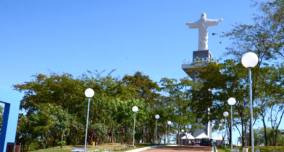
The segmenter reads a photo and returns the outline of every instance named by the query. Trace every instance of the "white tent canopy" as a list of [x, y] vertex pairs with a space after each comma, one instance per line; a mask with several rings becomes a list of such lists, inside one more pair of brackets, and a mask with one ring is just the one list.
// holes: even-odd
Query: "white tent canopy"
[[197, 139], [208, 139], [209, 138], [205, 133], [201, 133], [201, 134], [194, 138]]
[[187, 134], [180, 138], [183, 139], [191, 139], [189, 140], [196, 139], [189, 133], [185, 133]]

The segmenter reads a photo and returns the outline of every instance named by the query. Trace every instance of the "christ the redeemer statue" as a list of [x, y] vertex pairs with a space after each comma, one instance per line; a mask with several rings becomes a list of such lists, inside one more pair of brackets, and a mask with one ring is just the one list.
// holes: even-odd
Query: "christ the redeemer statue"
[[197, 21], [192, 23], [190, 22], [185, 24], [189, 26], [189, 28], [198, 28], [199, 37], [198, 40], [198, 50], [208, 50], [208, 33], [207, 29], [209, 26], [213, 26], [218, 25], [218, 23], [222, 21], [224, 19], [207, 19], [207, 17], [206, 13], [202, 13], [201, 18]]

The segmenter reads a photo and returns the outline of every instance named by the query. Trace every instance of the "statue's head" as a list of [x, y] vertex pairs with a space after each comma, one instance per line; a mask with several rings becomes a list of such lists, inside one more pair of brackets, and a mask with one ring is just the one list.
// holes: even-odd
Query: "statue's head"
[[201, 19], [205, 20], [207, 17], [207, 15], [204, 11], [201, 16]]

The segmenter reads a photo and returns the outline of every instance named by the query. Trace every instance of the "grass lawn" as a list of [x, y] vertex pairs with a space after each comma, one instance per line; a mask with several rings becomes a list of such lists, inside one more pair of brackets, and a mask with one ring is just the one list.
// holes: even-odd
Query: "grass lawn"
[[[284, 146], [260, 146], [262, 147], [257, 146], [256, 148], [255, 146], [255, 151], [259, 149], [260, 151], [261, 152], [284, 152]], [[227, 149], [222, 148], [218, 148], [218, 152], [230, 152], [230, 148], [225, 148]], [[240, 149], [240, 152], [242, 151], [241, 147]], [[251, 151], [249, 148], [249, 152]]]
[[[95, 146], [88, 146], [88, 150], [92, 151], [96, 151], [98, 152], [107, 150], [108, 151], [122, 152], [124, 151], [133, 149], [133, 147], [125, 145], [126, 144], [113, 143], [109, 143], [107, 144], [103, 144]], [[49, 148], [45, 149], [36, 150], [31, 152], [71, 152], [72, 148], [73, 147], [82, 147], [84, 146], [63, 146], [62, 148], [58, 147]], [[150, 146], [151, 145], [143, 144], [141, 145], [136, 145], [137, 148], [148, 146]]]
[[227, 149], [223, 148], [217, 148], [218, 150], [218, 152], [230, 152], [230, 149], [226, 148]]

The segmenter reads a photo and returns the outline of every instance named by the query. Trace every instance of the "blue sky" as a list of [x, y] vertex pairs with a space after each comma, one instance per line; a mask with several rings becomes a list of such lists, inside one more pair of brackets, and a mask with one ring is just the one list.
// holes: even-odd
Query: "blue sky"
[[[6, 94], [10, 92], [13, 84], [31, 80], [33, 75], [37, 73], [50, 73], [54, 72], [59, 73], [66, 72], [77, 76], [89, 70], [109, 71], [116, 68], [115, 76], [122, 76], [125, 74], [131, 74], [138, 70], [150, 75], [150, 77], [157, 81], [163, 76], [178, 78], [187, 76], [181, 69], [181, 65], [184, 60], [191, 60], [193, 51], [197, 49], [197, 31], [186, 28], [185, 23], [189, 21], [196, 21], [200, 16], [202, 12], [207, 12], [209, 18], [224, 18], [224, 21], [218, 26], [210, 28], [209, 32], [219, 33], [230, 30], [232, 26], [237, 23], [247, 23], [251, 22], [252, 15], [256, 9], [250, 6], [254, 3], [246, 0], [236, 1], [219, 0], [217, 1], [207, 1], [203, 0], [197, 1], [181, 0], [177, 1], [169, 0], [92, 0], [88, 1], [62, 0], [33, 0], [17, 1], [5, 0], [0, 2], [0, 43], [1, 58], [0, 65], [1, 72], [0, 87], [0, 91]], [[215, 58], [221, 57], [228, 45], [225, 40], [216, 36], [209, 36], [209, 48]], [[223, 42], [221, 45], [219, 41]]]
[[230, 30], [233, 25], [240, 23], [251, 23], [253, 15], [258, 12], [257, 8], [251, 6], [255, 3], [249, 0], [230, 1], [226, 0], [108, 0], [26, 0], [19, 1], [9, 0], [2, 0], [0, 3], [0, 50], [1, 54], [0, 67], [1, 71], [0, 80], [0, 100], [11, 100], [17, 102], [21, 99], [21, 94], [13, 90], [12, 85], [31, 80], [33, 75], [40, 73], [62, 73], [66, 72], [78, 76], [88, 70], [109, 71], [116, 69], [113, 75], [120, 77], [126, 74], [132, 74], [136, 71], [141, 71], [149, 76], [156, 81], [163, 77], [181, 78], [187, 76], [180, 67], [184, 60], [191, 60], [193, 51], [197, 49], [197, 30], [188, 29], [185, 25], [186, 22], [198, 20], [202, 12], [206, 12], [209, 18], [222, 18], [225, 20], [218, 25], [209, 29], [209, 47], [215, 59], [221, 58], [225, 52], [225, 48], [229, 45], [228, 41], [218, 36], [211, 36], [212, 32], [219, 34]]

